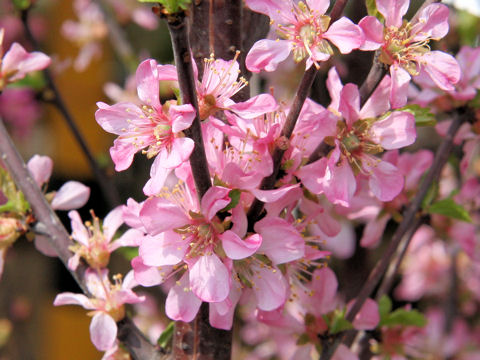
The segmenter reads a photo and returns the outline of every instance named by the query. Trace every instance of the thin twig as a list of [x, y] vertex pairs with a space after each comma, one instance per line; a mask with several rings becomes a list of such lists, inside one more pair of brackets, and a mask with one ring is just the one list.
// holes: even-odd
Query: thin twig
[[[75, 271], [70, 270], [67, 266], [69, 258], [73, 255], [68, 248], [73, 243], [68, 233], [49, 204], [46, 200], [42, 192], [32, 177], [26, 165], [16, 149], [1, 119], [0, 120], [0, 151], [1, 159], [18, 187], [22, 192], [30, 205], [37, 221], [35, 227], [37, 231], [47, 235], [51, 245], [56, 251], [59, 257], [84, 293], [91, 296], [84, 281], [84, 274], [86, 267], [81, 263]], [[161, 358], [157, 348], [150, 344], [143, 334], [138, 330], [130, 319], [126, 318], [118, 323], [118, 333], [119, 339], [123, 342], [130, 352], [134, 359], [149, 359], [160, 360]]]
[[[118, 192], [112, 181], [105, 174], [100, 168], [91, 151], [86, 141], [80, 131], [71, 113], [67, 107], [60, 92], [57, 87], [51, 73], [48, 68], [42, 71], [47, 82], [48, 87], [53, 94], [53, 98], [51, 102], [58, 110], [62, 115], [70, 130], [85, 156], [90, 167], [100, 187], [109, 206], [112, 208], [120, 204], [120, 200]], [[28, 39], [36, 50], [40, 50], [38, 44], [32, 33], [28, 23], [28, 15], [29, 13], [28, 9], [21, 12], [21, 17], [25, 32]]]
[[[456, 114], [446, 135], [436, 153], [433, 164], [423, 180], [415, 197], [404, 213], [402, 221], [396, 230], [387, 249], [380, 260], [373, 269], [357, 297], [350, 310], [346, 315], [346, 320], [353, 321], [355, 317], [360, 310], [367, 298], [371, 295], [381, 279], [386, 270], [402, 239], [409, 230], [417, 217], [423, 200], [433, 182], [438, 179], [452, 149], [453, 145], [453, 139], [459, 128], [462, 124], [472, 117], [471, 110], [464, 108], [460, 108]], [[320, 360], [329, 360], [341, 342], [341, 337], [336, 337], [332, 345], [326, 349]]]

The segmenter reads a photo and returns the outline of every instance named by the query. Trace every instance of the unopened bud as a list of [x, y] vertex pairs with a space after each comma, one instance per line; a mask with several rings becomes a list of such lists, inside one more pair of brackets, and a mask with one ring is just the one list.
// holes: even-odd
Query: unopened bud
[[14, 218], [0, 217], [0, 248], [4, 248], [10, 245], [19, 237], [21, 233], [22, 225], [19, 220]]

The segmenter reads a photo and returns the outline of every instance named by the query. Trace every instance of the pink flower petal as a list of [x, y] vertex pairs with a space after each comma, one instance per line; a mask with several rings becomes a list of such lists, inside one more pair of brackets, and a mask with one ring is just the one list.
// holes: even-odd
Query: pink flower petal
[[398, 28], [402, 25], [402, 18], [406, 13], [408, 9], [409, 5], [409, 0], [376, 0], [377, 9], [385, 18], [385, 24], [387, 27], [394, 26]]
[[112, 210], [108, 213], [104, 219], [102, 226], [103, 232], [107, 240], [111, 240], [114, 236], [119, 227], [123, 224], [123, 206], [118, 206]]
[[360, 103], [360, 95], [358, 89], [358, 87], [354, 84], [349, 83], [344, 86], [340, 94], [339, 110], [345, 118], [348, 128], [350, 129], [355, 121], [359, 119]]
[[113, 318], [109, 315], [105, 313], [101, 312], [97, 312], [93, 317], [90, 326], [91, 341], [98, 350], [102, 351], [106, 351], [114, 345], [117, 334], [117, 326]]
[[56, 193], [52, 201], [51, 205], [53, 209], [58, 210], [66, 210], [77, 209], [83, 207], [87, 202], [89, 198], [90, 194], [90, 188], [79, 182], [75, 181], [69, 181], [64, 184], [61, 187]]
[[337, 291], [338, 286], [338, 282], [335, 274], [330, 268], [326, 267], [314, 271], [312, 278], [311, 288], [314, 292], [313, 296], [315, 300], [315, 305], [314, 310], [317, 315], [322, 315], [327, 313], [333, 310], [336, 306], [335, 299]]
[[377, 219], [374, 219], [368, 222], [364, 230], [360, 243], [361, 247], [373, 248], [377, 247], [381, 240], [385, 230], [386, 225], [389, 220], [392, 216], [386, 214]]
[[277, 68], [278, 64], [286, 59], [290, 53], [291, 49], [291, 42], [284, 40], [277, 41], [264, 39], [256, 42], [247, 55], [245, 63], [249, 71], [257, 73], [263, 70], [270, 72], [274, 71]]
[[119, 238], [110, 243], [108, 250], [112, 252], [121, 247], [134, 247], [139, 246], [144, 236], [142, 232], [136, 229], [129, 229]]
[[226, 207], [231, 201], [231, 199], [228, 195], [231, 190], [230, 189], [218, 186], [211, 186], [204, 195], [201, 201], [201, 206], [202, 212], [207, 219], [210, 220], [216, 215], [216, 213]]
[[177, 265], [181, 261], [185, 255], [189, 245], [188, 240], [183, 240], [181, 235], [172, 231], [168, 231], [153, 237], [149, 236], [145, 236], [142, 241], [139, 248], [139, 254], [145, 265], [152, 266]]
[[12, 81], [19, 80], [25, 77], [27, 73], [43, 69], [47, 67], [50, 63], [50, 58], [45, 54], [38, 52], [29, 53], [18, 43], [14, 42], [4, 56], [2, 60], [1, 75], [3, 76], [8, 75], [7, 80]]
[[190, 282], [192, 291], [202, 300], [208, 302], [219, 302], [226, 299], [230, 290], [230, 273], [226, 266], [222, 262], [215, 254], [200, 256], [196, 263], [194, 264], [190, 270]]
[[422, 56], [422, 62], [424, 65], [422, 68], [431, 78], [440, 89], [448, 91], [452, 91], [455, 89], [453, 85], [457, 83], [461, 76], [461, 70], [455, 58], [449, 54], [439, 51], [430, 51]]
[[189, 223], [190, 220], [185, 213], [184, 210], [175, 204], [163, 198], [151, 198], [144, 203], [140, 212], [140, 217], [143, 224], [150, 235], [156, 235], [165, 231], [181, 227]]
[[416, 139], [415, 117], [410, 112], [392, 112], [389, 116], [382, 120], [375, 122], [370, 129], [372, 138], [375, 142], [380, 144], [383, 148], [388, 150], [397, 149], [413, 144]]
[[362, 160], [362, 166], [371, 174], [369, 177], [369, 185], [370, 189], [377, 198], [382, 201], [391, 201], [400, 193], [403, 188], [404, 182], [404, 177], [395, 166], [385, 161], [376, 162], [376, 161]]
[[114, 142], [114, 146], [110, 148], [110, 154], [113, 162], [114, 162], [116, 171], [121, 171], [125, 170], [130, 166], [133, 161], [134, 155], [139, 150], [129, 142], [124, 140], [118, 137]]
[[283, 219], [274, 217], [267, 217], [257, 222], [254, 227], [255, 231], [262, 237], [262, 243], [258, 250], [259, 252], [263, 252], [271, 259], [274, 264], [279, 264], [288, 262], [302, 258], [305, 253], [305, 241], [297, 230], [289, 223]]
[[[376, 302], [372, 299], [368, 298], [363, 305], [360, 310], [355, 317], [353, 324], [354, 328], [358, 330], [371, 330], [375, 329], [378, 324], [380, 320], [380, 316], [378, 306]], [[353, 305], [353, 299], [347, 306], [347, 313]]]
[[262, 268], [256, 268], [257, 275], [252, 279], [253, 283], [253, 290], [257, 300], [257, 307], [262, 310], [267, 311], [275, 310], [284, 304], [287, 298], [287, 290], [288, 286], [286, 280], [279, 269], [270, 267], [266, 267]]
[[73, 239], [79, 242], [83, 245], [88, 246], [89, 239], [89, 235], [88, 232], [83, 223], [78, 212], [74, 210], [68, 213], [69, 218], [71, 219], [72, 235]]
[[135, 280], [141, 285], [147, 287], [158, 285], [164, 282], [166, 278], [170, 272], [170, 267], [166, 267], [161, 270], [157, 267], [153, 267], [145, 265], [140, 257], [135, 257], [131, 263], [134, 273]]
[[234, 112], [239, 116], [245, 119], [252, 119], [256, 117], [260, 116], [268, 112], [275, 111], [278, 107], [277, 103], [274, 97], [269, 94], [261, 94], [256, 96], [255, 96], [244, 102], [237, 103], [229, 106], [228, 109]]
[[358, 49], [364, 42], [364, 36], [362, 31], [360, 27], [356, 25], [349, 19], [345, 17], [343, 17], [331, 24], [327, 32], [323, 34], [323, 37], [328, 39], [339, 49], [341, 53], [345, 54], [350, 53], [354, 49]]
[[170, 149], [162, 148], [157, 156], [159, 159], [160, 164], [166, 168], [176, 168], [182, 163], [188, 160], [194, 148], [194, 144], [193, 140], [187, 137], [180, 137], [173, 140], [172, 145]]
[[231, 259], [236, 260], [245, 258], [252, 255], [257, 251], [260, 246], [262, 242], [262, 238], [259, 234], [254, 234], [249, 236], [243, 240], [236, 234], [232, 231], [228, 230], [219, 236], [220, 240], [221, 238], [223, 248], [227, 256]]
[[151, 59], [147, 59], [140, 64], [137, 69], [136, 74], [137, 90], [139, 99], [146, 104], [155, 108], [156, 109], [160, 106], [159, 97], [159, 84], [157, 64], [155, 60]]
[[418, 18], [418, 22], [412, 27], [411, 34], [416, 34], [412, 41], [422, 41], [429, 38], [435, 39], [437, 40], [443, 38], [448, 33], [449, 27], [448, 20], [449, 14], [449, 10], [447, 6], [442, 4], [429, 4], [420, 14]]
[[199, 309], [202, 302], [190, 289], [188, 271], [170, 290], [166, 299], [165, 308], [166, 314], [170, 319], [188, 322], [192, 321], [195, 317]]
[[85, 308], [86, 309], [94, 309], [95, 307], [91, 302], [89, 298], [82, 294], [77, 294], [69, 292], [65, 292], [57, 295], [53, 303], [54, 306], [69, 305], [79, 305]]
[[372, 16], [367, 16], [362, 18], [358, 24], [362, 29], [365, 36], [365, 40], [364, 44], [360, 48], [361, 50], [368, 51], [376, 50], [383, 44], [384, 40], [383, 33], [384, 27], [376, 17]]
[[343, 88], [343, 85], [337, 71], [335, 67], [333, 67], [328, 71], [327, 86], [331, 101], [329, 108], [335, 110], [339, 111], [340, 95]]
[[182, 105], [171, 105], [169, 109], [169, 113], [172, 123], [172, 130], [175, 134], [190, 127], [196, 115], [195, 110], [192, 105], [188, 104]]
[[28, 169], [33, 177], [38, 186], [40, 187], [48, 181], [52, 173], [53, 166], [53, 162], [51, 158], [47, 156], [34, 155], [28, 162], [27, 165]]
[[408, 86], [411, 79], [410, 74], [405, 70], [397, 65], [390, 65], [391, 84], [390, 103], [392, 108], [397, 108], [401, 107], [405, 105], [407, 101]]

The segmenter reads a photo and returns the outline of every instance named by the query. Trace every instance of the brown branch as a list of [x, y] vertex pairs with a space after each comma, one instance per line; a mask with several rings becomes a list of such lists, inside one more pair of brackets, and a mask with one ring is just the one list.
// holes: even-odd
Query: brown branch
[[185, 14], [181, 13], [170, 15], [167, 16], [167, 23], [172, 42], [181, 98], [183, 104], [190, 104], [194, 107], [197, 114], [190, 128], [184, 131], [187, 136], [193, 139], [195, 146], [190, 158], [190, 162], [198, 196], [200, 200], [211, 185], [211, 181], [204, 146], [199, 115], [199, 111], [196, 92], [195, 81], [192, 65], [192, 58], [191, 56]]
[[[56, 214], [46, 200], [42, 192], [32, 177], [26, 165], [16, 149], [1, 119], [0, 120], [0, 149], [1, 159], [18, 187], [22, 192], [29, 203], [37, 221], [35, 228], [39, 232], [48, 236], [51, 245], [56, 251], [60, 259], [64, 264], [82, 290], [86, 295], [90, 295], [84, 281], [83, 277], [86, 267], [81, 264], [74, 272], [67, 267], [69, 257], [73, 256], [68, 247], [73, 244], [69, 234], [58, 218]], [[130, 319], [126, 318], [118, 323], [119, 328], [118, 337], [123, 342], [135, 359], [160, 359], [159, 354], [156, 348], [150, 344], [143, 334], [135, 327]], [[135, 356], [140, 353], [143, 356]]]
[[[53, 94], [53, 99], [48, 101], [52, 103], [57, 109], [60, 112], [84, 155], [101, 189], [105, 199], [111, 208], [112, 208], [120, 204], [120, 200], [118, 192], [113, 183], [100, 168], [91, 151], [78, 126], [71, 113], [67, 107], [49, 69], [47, 68], [42, 71], [47, 82], [47, 85]], [[28, 39], [36, 50], [40, 49], [38, 44], [31, 31], [28, 21], [29, 10], [28, 9], [21, 12], [21, 19]]]
[[[433, 182], [438, 179], [451, 151], [453, 147], [453, 139], [458, 130], [461, 125], [472, 117], [471, 110], [466, 108], [460, 108], [455, 115], [447, 134], [437, 150], [433, 164], [423, 180], [415, 197], [404, 213], [402, 221], [396, 230], [387, 249], [380, 260], [373, 269], [365, 282], [349, 312], [346, 315], [346, 320], [353, 321], [355, 317], [360, 310], [366, 300], [373, 292], [375, 288], [379, 283], [399, 245], [404, 236], [415, 222], [418, 217], [422, 202]], [[336, 337], [333, 343], [322, 355], [321, 360], [329, 360], [341, 342], [341, 337]]]

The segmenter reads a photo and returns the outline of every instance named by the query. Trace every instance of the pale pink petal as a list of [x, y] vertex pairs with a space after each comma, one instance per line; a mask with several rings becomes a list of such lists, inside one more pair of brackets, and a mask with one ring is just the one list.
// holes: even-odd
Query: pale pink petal
[[337, 164], [333, 164], [332, 166], [328, 166], [323, 180], [325, 185], [323, 186], [325, 195], [332, 203], [348, 207], [356, 189], [356, 181], [352, 170], [347, 160], [343, 159]]
[[321, 15], [325, 14], [328, 9], [330, 5], [330, 0], [306, 0], [306, 2], [311, 10], [317, 11], [317, 15]]
[[141, 286], [148, 287], [158, 285], [164, 282], [166, 278], [170, 272], [170, 267], [166, 267], [159, 269], [158, 267], [145, 265], [140, 257], [136, 257], [130, 262], [134, 272], [135, 279]]
[[257, 73], [263, 70], [270, 72], [274, 71], [277, 68], [278, 64], [286, 59], [290, 53], [291, 49], [291, 42], [284, 40], [277, 41], [264, 39], [256, 42], [247, 55], [245, 63], [249, 71]]
[[156, 235], [165, 231], [181, 227], [188, 224], [190, 220], [183, 210], [175, 204], [163, 198], [151, 198], [144, 203], [140, 212], [140, 218], [147, 231], [152, 235]]
[[409, 112], [400, 112], [396, 111], [391, 113], [389, 116], [382, 120], [375, 122], [370, 129], [371, 139], [382, 146], [386, 150], [398, 149], [410, 145], [414, 143], [416, 139], [415, 117]]
[[155, 60], [151, 59], [147, 59], [140, 64], [137, 69], [136, 74], [137, 90], [139, 99], [146, 104], [155, 108], [156, 108], [160, 105], [159, 98], [159, 84], [157, 64]]
[[102, 226], [103, 232], [107, 240], [111, 240], [120, 226], [123, 224], [123, 206], [118, 206], [108, 213], [104, 219]]
[[266, 203], [270, 203], [278, 201], [284, 196], [289, 193], [292, 189], [298, 188], [300, 184], [292, 184], [294, 185], [285, 186], [277, 189], [269, 190], [251, 189], [250, 191], [255, 197], [261, 201]]
[[317, 315], [322, 315], [327, 313], [331, 311], [335, 308], [336, 304], [335, 299], [337, 291], [338, 286], [338, 282], [335, 273], [328, 267], [315, 270], [312, 277], [311, 289], [313, 290], [313, 295], [315, 306], [313, 309]]
[[40, 187], [48, 181], [52, 173], [53, 166], [53, 162], [51, 158], [47, 156], [34, 155], [27, 163], [27, 167], [38, 186]]
[[226, 266], [222, 262], [215, 254], [200, 256], [196, 263], [194, 264], [190, 270], [190, 282], [192, 291], [202, 300], [208, 302], [219, 302], [225, 300], [229, 293], [230, 289], [230, 273]]
[[7, 75], [7, 80], [12, 81], [18, 80], [24, 78], [27, 73], [46, 68], [50, 63], [50, 58], [45, 54], [38, 52], [29, 53], [19, 44], [15, 42], [5, 54], [2, 60], [1, 72], [3, 76]]
[[405, 70], [397, 65], [390, 65], [391, 84], [390, 103], [392, 108], [397, 108], [401, 107], [405, 105], [407, 101], [408, 86], [411, 79], [410, 74]]
[[439, 51], [430, 51], [422, 56], [422, 64], [424, 64], [422, 68], [431, 78], [440, 89], [448, 91], [452, 91], [456, 88], [453, 85], [457, 83], [461, 76], [461, 70], [455, 58], [449, 54]]
[[346, 120], [347, 126], [350, 129], [355, 121], [359, 119], [360, 103], [360, 95], [358, 89], [358, 87], [354, 84], [349, 83], [344, 86], [340, 94], [339, 110], [342, 114]]
[[61, 187], [56, 193], [52, 201], [51, 205], [53, 209], [58, 210], [66, 210], [77, 209], [83, 207], [87, 202], [89, 198], [90, 194], [90, 188], [79, 182], [75, 181], [69, 181], [64, 184]]
[[274, 267], [267, 267], [259, 268], [259, 267], [255, 269], [257, 273], [251, 281], [253, 284], [253, 289], [257, 302], [257, 307], [262, 310], [269, 311], [277, 309], [284, 304], [287, 298], [287, 289], [288, 287], [287, 282], [280, 270]]
[[320, 236], [325, 240], [325, 244], [324, 248], [332, 252], [333, 256], [342, 259], [346, 259], [352, 256], [355, 250], [356, 238], [353, 228], [351, 224], [346, 222], [342, 222], [341, 230], [336, 236], [330, 237], [323, 234], [319, 228], [315, 226], [315, 225], [311, 227], [313, 233]]
[[102, 269], [98, 272], [92, 268], [88, 268], [85, 273], [85, 282], [87, 286], [88, 291], [96, 298], [101, 299], [106, 299], [107, 296], [105, 284], [109, 284], [108, 273], [108, 269]]
[[134, 155], [139, 150], [129, 142], [124, 140], [118, 137], [114, 142], [114, 146], [110, 148], [110, 154], [113, 162], [114, 162], [116, 171], [121, 171], [125, 170], [130, 166], [133, 161]]
[[[340, 344], [340, 345], [335, 352], [332, 358], [332, 360], [359, 360], [358, 356], [353, 353], [346, 345], [342, 344]], [[391, 360], [401, 360], [399, 359], [391, 358], [393, 359]]]
[[262, 236], [262, 243], [258, 251], [266, 254], [271, 259], [274, 264], [279, 264], [288, 262], [302, 258], [305, 253], [305, 241], [297, 230], [289, 223], [283, 219], [275, 217], [267, 217], [257, 222], [254, 227], [255, 231]]
[[170, 117], [172, 122], [172, 130], [175, 134], [190, 127], [196, 115], [195, 110], [192, 105], [188, 104], [182, 105], [170, 105], [169, 112]]
[[182, 163], [188, 160], [194, 147], [194, 143], [193, 140], [187, 137], [180, 137], [174, 139], [170, 149], [163, 147], [157, 156], [159, 159], [160, 164], [166, 168], [176, 168]]
[[233, 208], [232, 211], [232, 218], [233, 226], [231, 227], [231, 231], [235, 232], [239, 237], [243, 237], [246, 234], [248, 226], [248, 222], [247, 217], [242, 205], [240, 204]]
[[390, 109], [390, 99], [391, 81], [390, 76], [384, 76], [384, 77], [373, 93], [366, 102], [362, 108], [359, 116], [361, 119], [376, 118], [382, 115]]
[[438, 40], [444, 37], [448, 33], [449, 27], [448, 21], [449, 11], [448, 6], [441, 4], [430, 4], [419, 14], [418, 20], [412, 28], [411, 34], [416, 34], [412, 41], [422, 41], [430, 38]]
[[56, 249], [51, 245], [49, 239], [48, 241], [48, 237], [41, 235], [36, 235], [34, 241], [35, 248], [43, 254], [47, 256], [54, 257], [58, 256]]
[[[358, 330], [371, 330], [375, 329], [378, 324], [380, 320], [379, 310], [377, 303], [373, 299], [367, 298], [360, 310], [355, 317], [353, 324], [354, 328]], [[347, 306], [347, 313], [353, 305], [354, 299]]]
[[350, 53], [354, 49], [358, 49], [364, 42], [364, 36], [362, 31], [360, 27], [356, 25], [349, 19], [345, 17], [343, 17], [331, 24], [327, 32], [323, 34], [323, 37], [328, 39], [339, 49], [341, 53], [345, 54]]
[[[245, 3], [252, 10], [264, 14], [268, 16], [272, 19], [278, 22], [282, 23], [286, 21], [291, 22], [295, 21], [295, 20], [291, 13], [291, 5], [287, 1], [265, 0], [246, 0]], [[325, 0], [321, 0], [322, 4]]]
[[252, 255], [257, 251], [260, 246], [262, 242], [262, 237], [258, 234], [253, 234], [249, 236], [243, 240], [236, 234], [232, 231], [228, 230], [219, 236], [222, 242], [223, 249], [229, 258], [235, 260], [242, 259]]
[[374, 16], [367, 16], [362, 18], [358, 24], [358, 25], [363, 31], [365, 37], [365, 41], [361, 47], [360, 46], [360, 50], [369, 51], [375, 50], [379, 48], [383, 44], [384, 40], [383, 34], [384, 28], [383, 24]]
[[335, 67], [332, 67], [328, 73], [327, 83], [327, 87], [331, 100], [329, 107], [334, 110], [339, 110], [340, 94], [343, 88], [343, 85], [337, 71]]
[[230, 330], [232, 327], [235, 310], [236, 305], [242, 293], [241, 289], [233, 285], [229, 295], [224, 301], [217, 303], [209, 303], [209, 319], [210, 325], [216, 328], [227, 330]]
[[149, 30], [153, 30], [157, 28], [158, 24], [158, 18], [151, 10], [146, 7], [141, 7], [134, 9], [131, 14], [132, 18], [133, 21], [137, 24], [145, 29]]
[[229, 106], [228, 110], [235, 112], [239, 116], [245, 119], [252, 119], [262, 115], [268, 112], [275, 111], [278, 107], [277, 103], [274, 97], [269, 94], [261, 94], [256, 96], [255, 96], [244, 102], [237, 103]]
[[68, 213], [68, 215], [71, 220], [72, 233], [72, 237], [77, 241], [86, 246], [88, 246], [89, 236], [88, 232], [83, 223], [78, 212], [74, 210]]
[[145, 185], [143, 189], [144, 194], [148, 196], [153, 196], [159, 193], [162, 188], [163, 188], [168, 177], [172, 172], [173, 169], [168, 169], [164, 167], [160, 161], [160, 157], [156, 156], [154, 161], [150, 169], [150, 178]]
[[177, 81], [178, 79], [176, 68], [174, 65], [166, 64], [168, 65], [159, 65], [157, 66], [158, 74], [158, 80], [161, 81]]
[[362, 239], [361, 237], [360, 244], [362, 247], [373, 248], [377, 247], [381, 240], [384, 233], [385, 229], [387, 223], [391, 217], [389, 214], [386, 214], [377, 219], [374, 219], [368, 222], [363, 232]]
[[64, 292], [66, 293], [61, 293], [56, 296], [54, 301], [53, 304], [54, 306], [69, 305], [79, 305], [85, 308], [86, 309], [94, 309], [95, 307], [91, 302], [89, 298], [82, 294], [77, 294], [69, 292]]
[[211, 186], [207, 191], [202, 198], [201, 202], [201, 206], [202, 212], [207, 219], [210, 220], [216, 215], [216, 213], [224, 208], [231, 202], [231, 198], [228, 196], [230, 189], [218, 186]]
[[80, 263], [80, 258], [81, 260], [80, 254], [76, 253], [68, 259], [67, 265], [68, 269], [75, 271], [78, 267]]
[[296, 176], [300, 178], [304, 186], [306, 186], [309, 190], [315, 194], [323, 193], [324, 189], [322, 180], [326, 173], [328, 160], [327, 158], [321, 158], [321, 159], [302, 167], [296, 172]]
[[162, 233], [154, 237], [149, 236], [145, 236], [142, 241], [139, 248], [139, 254], [145, 265], [152, 266], [177, 265], [182, 260], [188, 250], [189, 244], [188, 239], [183, 240], [181, 235], [169, 230], [168, 232]]
[[406, 13], [408, 9], [409, 5], [409, 0], [376, 0], [377, 9], [385, 18], [385, 24], [387, 27], [392, 26], [399, 28], [402, 24], [402, 18]]
[[190, 288], [189, 282], [188, 271], [170, 290], [167, 297], [165, 305], [165, 310], [166, 314], [170, 319], [188, 322], [192, 321], [195, 317], [199, 309], [202, 302]]
[[117, 326], [113, 318], [109, 315], [105, 313], [101, 312], [97, 312], [93, 317], [90, 326], [91, 341], [97, 349], [101, 351], [105, 351], [109, 349], [114, 345], [117, 334]]
[[369, 180], [369, 187], [373, 194], [381, 201], [391, 201], [398, 195], [403, 188], [404, 182], [404, 177], [395, 166], [385, 161], [379, 161], [381, 162], [367, 160], [367, 161], [362, 160], [362, 166], [370, 173]]
[[101, 102], [97, 102], [98, 109], [95, 113], [95, 118], [98, 124], [106, 131], [118, 135], [124, 135], [126, 130], [132, 128], [132, 122], [127, 120], [134, 120], [134, 127], [140, 124], [145, 125], [151, 124], [150, 120], [145, 118], [142, 110], [135, 104], [127, 102], [123, 102], [112, 105], [109, 105]]
[[132, 247], [139, 246], [144, 236], [142, 232], [136, 229], [129, 229], [119, 238], [110, 243], [108, 249], [111, 253], [112, 252], [121, 247]]

